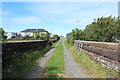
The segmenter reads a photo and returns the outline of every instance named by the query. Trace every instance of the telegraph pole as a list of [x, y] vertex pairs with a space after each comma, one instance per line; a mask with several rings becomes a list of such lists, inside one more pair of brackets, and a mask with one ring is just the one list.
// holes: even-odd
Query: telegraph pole
[[77, 22], [77, 23], [79, 29], [79, 26], [80, 20], [75, 21]]

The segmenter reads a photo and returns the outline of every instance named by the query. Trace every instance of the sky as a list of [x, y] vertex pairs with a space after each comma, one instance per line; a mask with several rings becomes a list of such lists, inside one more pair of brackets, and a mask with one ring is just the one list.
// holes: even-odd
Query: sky
[[[68, 33], [72, 31], [72, 29], [78, 28], [84, 30], [86, 26], [87, 25], [93, 22], [93, 19], [102, 17], [107, 17], [112, 15], [113, 16], [117, 16], [118, 14], [118, 2], [2, 2], [2, 9], [0, 9], [0, 15], [2, 15], [2, 25], [1, 25], [6, 32], [19, 32], [26, 29], [36, 29], [41, 28], [46, 30], [53, 34], [57, 34], [60, 36], [66, 36], [66, 33]], [[79, 25], [78, 27], [78, 23], [76, 21], [80, 20]]]

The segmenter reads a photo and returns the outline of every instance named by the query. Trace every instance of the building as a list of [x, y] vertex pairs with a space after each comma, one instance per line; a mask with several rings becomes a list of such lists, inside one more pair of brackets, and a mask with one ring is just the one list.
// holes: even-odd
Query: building
[[66, 37], [72, 37], [72, 33], [67, 33]]
[[26, 35], [30, 36], [34, 36], [34, 32], [36, 31], [40, 32], [40, 36], [42, 34], [46, 34], [47, 31], [43, 29], [27, 29], [22, 31], [18, 34], [22, 36], [28, 36]]
[[20, 32], [14, 33], [16, 32], [8, 32], [5, 34], [7, 37], [7, 39], [10, 39], [16, 37], [21, 37], [28, 36], [26, 35], [33, 37], [31, 36], [35, 36], [34, 32], [37, 31], [35, 32], [39, 32], [39, 35], [46, 34], [48, 32], [46, 30], [42, 29], [28, 29], [24, 30]]
[[8, 37], [6, 38], [9, 39], [13, 38], [17, 36], [17, 33], [13, 32], [7, 32], [4, 34]]

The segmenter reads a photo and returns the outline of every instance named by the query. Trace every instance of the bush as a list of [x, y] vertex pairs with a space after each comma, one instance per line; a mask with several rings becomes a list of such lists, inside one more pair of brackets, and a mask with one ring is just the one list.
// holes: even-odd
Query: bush
[[29, 35], [27, 35], [23, 37], [22, 40], [30, 40], [30, 39]]
[[72, 46], [74, 43], [74, 39], [72, 37], [68, 37], [67, 39], [67, 43], [71, 44]]

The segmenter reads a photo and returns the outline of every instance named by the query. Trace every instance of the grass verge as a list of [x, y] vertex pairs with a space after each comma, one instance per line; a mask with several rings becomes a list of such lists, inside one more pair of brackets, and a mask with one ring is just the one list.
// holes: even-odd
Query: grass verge
[[46, 64], [46, 74], [59, 73], [65, 73], [63, 72], [64, 70], [64, 59], [63, 48], [61, 40], [60, 43], [59, 43], [57, 48], [56, 46], [56, 49], [52, 55], [52, 56]]
[[69, 51], [73, 57], [75, 61], [79, 64], [80, 64], [81, 68], [82, 67], [86, 74], [87, 74], [92, 78], [106, 78], [108, 74], [112, 74], [114, 76], [112, 77], [118, 78], [118, 73], [114, 71], [110, 71], [110, 70], [104, 67], [103, 67], [99, 64], [91, 59], [89, 56], [82, 52], [79, 52], [73, 45], [69, 45], [65, 39], [64, 43], [65, 41], [65, 44], [67, 47]]
[[[2, 64], [3, 68], [2, 73], [4, 74], [2, 74], [3, 78], [24, 78], [28, 72], [32, 71], [34, 68], [35, 63], [36, 65], [37, 60], [42, 58], [44, 54], [52, 48], [50, 45], [46, 45], [43, 49], [38, 50], [30, 51], [23, 53], [20, 55], [16, 57], [16, 56], [11, 57], [9, 60], [3, 61], [3, 66]], [[53, 47], [57, 42], [52, 45]]]
[[51, 48], [55, 47], [55, 46], [58, 42], [57, 40], [56, 42], [52, 44]]

